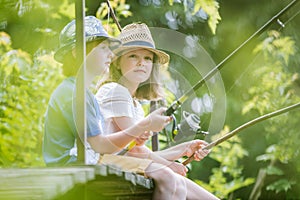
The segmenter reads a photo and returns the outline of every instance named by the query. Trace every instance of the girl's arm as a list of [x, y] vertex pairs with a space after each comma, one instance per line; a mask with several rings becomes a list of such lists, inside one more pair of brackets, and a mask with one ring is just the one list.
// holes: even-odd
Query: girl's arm
[[93, 149], [97, 152], [101, 154], [108, 153], [114, 153], [119, 151], [125, 147], [129, 143], [133, 140], [141, 135], [146, 131], [150, 131], [151, 130], [155, 131], [159, 131], [163, 129], [169, 122], [169, 117], [163, 115], [166, 109], [164, 108], [160, 108], [150, 114], [145, 118], [144, 118], [135, 124], [129, 126], [123, 130], [115, 133], [106, 135], [104, 134], [100, 134], [96, 136], [88, 137], [87, 140]]
[[151, 150], [144, 146], [136, 146], [133, 150], [133, 151], [128, 152], [127, 155], [136, 157], [140, 158], [144, 158], [153, 160], [154, 162], [159, 163], [167, 167], [171, 168], [174, 172], [179, 174], [185, 177], [188, 170], [184, 165], [180, 163], [167, 160], [155, 153], [151, 151]]
[[202, 140], [193, 140], [191, 141], [182, 143], [164, 150], [159, 151], [155, 152], [154, 153], [168, 160], [173, 161], [178, 159], [184, 156], [188, 156], [189, 157], [193, 155], [195, 152], [195, 160], [199, 160], [198, 161], [202, 159], [211, 151], [207, 150], [202, 150], [203, 147], [207, 145], [207, 142], [206, 142]]

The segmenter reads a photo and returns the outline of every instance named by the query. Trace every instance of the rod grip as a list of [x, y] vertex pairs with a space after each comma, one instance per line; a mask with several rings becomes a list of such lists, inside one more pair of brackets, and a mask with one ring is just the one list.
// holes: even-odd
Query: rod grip
[[173, 102], [169, 108], [165, 111], [165, 115], [167, 116], [171, 116], [180, 106], [181, 105], [180, 101], [177, 101]]

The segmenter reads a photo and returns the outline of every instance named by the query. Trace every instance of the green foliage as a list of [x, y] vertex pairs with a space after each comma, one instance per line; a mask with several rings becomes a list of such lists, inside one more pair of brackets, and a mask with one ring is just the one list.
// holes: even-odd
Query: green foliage
[[219, 3], [217, 1], [211, 0], [196, 0], [195, 3], [194, 13], [200, 9], [201, 8], [207, 13], [209, 17], [208, 22], [208, 24], [213, 34], [217, 33], [216, 32], [217, 25], [221, 18], [218, 12], [219, 7]]
[[295, 53], [295, 46], [294, 48], [295, 42], [289, 37], [280, 37], [280, 33], [276, 31], [270, 31], [267, 38], [254, 49], [254, 53], [257, 53], [262, 52], [265, 60], [268, 63], [272, 63], [274, 62], [274, 58], [276, 58], [276, 62], [282, 62], [278, 64], [288, 64], [288, 63], [290, 56], [294, 55]]
[[[243, 177], [243, 167], [240, 163], [241, 159], [248, 155], [248, 153], [242, 146], [239, 137], [235, 136], [229, 140], [225, 141], [219, 145], [214, 147], [211, 153], [210, 152], [210, 157], [217, 161], [219, 163], [218, 167], [212, 169], [212, 174], [209, 178], [209, 183], [206, 183], [200, 180], [195, 180], [196, 183], [207, 189], [212, 192], [217, 196], [222, 199], [228, 199], [233, 192], [237, 190], [250, 185], [254, 182], [254, 178], [247, 178]], [[221, 137], [224, 134], [229, 132], [228, 127], [225, 127], [223, 131], [220, 134], [214, 135], [212, 139], [214, 140]]]
[[8, 34], [1, 32], [0, 37], [1, 44], [0, 61], [0, 74], [2, 82], [0, 92], [1, 99], [0, 106], [0, 166], [6, 167], [11, 166], [16, 166], [21, 167], [30, 166], [43, 165], [41, 154], [41, 145], [43, 133], [43, 117], [47, 104], [51, 92], [58, 82], [62, 77], [58, 75], [60, 70], [58, 64], [52, 59], [51, 55], [40, 55], [32, 59], [29, 54], [21, 50], [12, 49]]
[[277, 167], [273, 166], [268, 166], [266, 170], [266, 173], [269, 175], [283, 175], [283, 171]]
[[[117, 25], [111, 16], [110, 10], [109, 10], [106, 2], [102, 2], [96, 13], [96, 17], [105, 21], [109, 24], [106, 28], [110, 34], [115, 36], [120, 32], [118, 29]], [[130, 16], [132, 16], [132, 12], [129, 10], [130, 6], [130, 5], [126, 3], [126, 0], [113, 0], [115, 1], [110, 1], [110, 4], [112, 8], [113, 9], [117, 20], [119, 21], [121, 17], [122, 18], [126, 18]]]
[[65, 16], [69, 17], [70, 19], [74, 19], [75, 17], [75, 3], [73, 3], [75, 2], [71, 3], [70, 4], [68, 0], [63, 0], [61, 3], [60, 7], [59, 5], [58, 13], [53, 13], [54, 17]]
[[269, 185], [268, 185], [266, 189], [268, 190], [275, 191], [277, 193], [281, 191], [285, 191], [286, 193], [290, 188], [291, 190], [292, 185], [294, 185], [297, 183], [294, 181], [290, 181], [286, 179], [281, 179], [277, 181], [276, 181], [273, 183]]
[[[255, 84], [248, 91], [249, 99], [245, 104], [243, 111], [243, 113], [248, 113], [251, 111], [258, 111], [261, 115], [295, 103], [299, 102], [299, 98], [296, 94], [297, 87], [294, 82], [298, 79], [298, 74], [288, 72], [286, 68], [289, 62], [290, 57], [296, 53], [295, 43], [291, 37], [281, 36], [279, 32], [274, 31], [270, 31], [268, 37], [260, 44], [256, 48], [254, 52], [261, 55], [261, 56], [255, 66], [256, 68], [253, 72], [253, 78], [256, 79]], [[268, 145], [266, 148], [265, 153], [257, 157], [257, 161], [263, 161], [268, 164], [266, 169], [269, 176], [277, 177], [273, 182], [266, 187], [266, 190], [274, 191], [277, 193], [282, 191], [285, 192], [291, 189], [291, 188], [295, 181], [292, 181], [288, 171], [275, 165], [276, 163], [285, 166], [289, 165], [298, 160], [299, 154], [298, 146], [300, 145], [299, 136], [299, 116], [298, 112], [291, 112], [275, 118], [268, 120], [264, 127], [264, 133], [261, 137], [265, 137]]]
[[[190, 0], [186, 1], [183, 1], [182, 3], [184, 8], [185, 14], [190, 14], [190, 13], [195, 16], [200, 10], [204, 11], [207, 16], [208, 20], [208, 24], [212, 33], [215, 34], [216, 32], [217, 25], [221, 19], [219, 12], [219, 4], [217, 1], [213, 0]], [[174, 0], [169, 0], [169, 3], [172, 7], [174, 3]]]

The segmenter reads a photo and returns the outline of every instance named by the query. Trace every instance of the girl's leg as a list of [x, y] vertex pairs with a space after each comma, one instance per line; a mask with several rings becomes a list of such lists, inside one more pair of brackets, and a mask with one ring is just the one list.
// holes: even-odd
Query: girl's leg
[[218, 198], [212, 194], [208, 192], [208, 191], [201, 187], [197, 184], [189, 179], [185, 177], [184, 178], [186, 183], [187, 191], [187, 198], [185, 199], [192, 200], [204, 199], [207, 200], [217, 200], [220, 198]]
[[155, 183], [155, 186], [153, 195], [153, 199], [156, 200], [165, 200], [169, 199], [176, 200], [185, 200], [186, 198], [187, 193], [186, 188], [186, 182], [183, 177], [175, 173], [169, 168], [163, 165], [156, 163], [151, 163], [146, 170], [145, 174], [149, 177], [153, 179]]

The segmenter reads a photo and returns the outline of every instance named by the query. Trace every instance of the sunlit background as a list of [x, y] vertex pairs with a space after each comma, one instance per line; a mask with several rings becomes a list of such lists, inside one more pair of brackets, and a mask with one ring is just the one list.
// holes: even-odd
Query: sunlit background
[[[63, 78], [59, 64], [54, 61], [53, 53], [58, 46], [58, 35], [63, 26], [75, 17], [75, 5], [73, 0], [0, 0], [0, 75], [1, 79], [0, 100], [0, 168], [44, 166], [41, 151], [43, 132], [43, 116], [51, 93]], [[300, 4], [299, 2], [279, 18], [280, 22], [271, 23], [264, 31], [231, 56], [219, 72], [218, 80], [222, 82], [222, 95], [218, 96], [211, 88], [213, 83], [207, 83], [193, 94], [175, 114], [180, 124], [183, 110], [199, 115], [203, 131], [211, 130], [207, 139], [209, 142], [250, 120], [262, 115], [299, 102], [300, 40]], [[171, 59], [165, 83], [169, 91], [166, 97], [168, 106], [188, 90], [205, 75], [196, 70], [203, 65], [200, 58], [198, 65], [191, 61], [195, 56], [193, 48], [202, 47], [210, 61], [204, 63], [213, 67], [224, 60], [255, 32], [288, 4], [292, 0], [233, 0], [229, 1], [204, 0], [200, 1], [186, 0], [112, 0], [111, 2], [121, 26], [134, 22], [145, 22], [150, 27], [165, 28], [186, 35], [188, 44], [184, 50], [185, 56], [180, 57], [170, 51]], [[277, 117], [267, 120], [245, 130], [233, 138], [214, 148], [208, 157], [201, 162], [191, 162], [189, 177], [222, 199], [298, 199], [300, 195], [299, 178], [300, 113], [298, 109]], [[103, 23], [111, 35], [117, 35], [119, 32], [112, 18], [108, 16], [106, 2], [87, 0], [86, 4], [87, 10], [86, 15], [94, 15], [103, 20]], [[224, 116], [220, 121], [212, 120], [214, 112]], [[163, 133], [160, 138], [162, 148], [168, 147]], [[225, 104], [221, 107], [217, 106], [220, 102]], [[264, 175], [258, 177], [259, 173]]]

